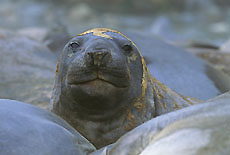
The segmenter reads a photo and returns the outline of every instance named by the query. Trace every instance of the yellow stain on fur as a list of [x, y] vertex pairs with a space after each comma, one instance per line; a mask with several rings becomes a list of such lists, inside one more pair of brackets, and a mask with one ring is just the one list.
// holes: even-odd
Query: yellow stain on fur
[[182, 108], [176, 103], [178, 102], [174, 101], [173, 105], [174, 103], [174, 108], [175, 110], [180, 109]]
[[141, 102], [141, 99], [139, 97], [134, 105], [135, 108], [137, 108], [138, 112], [142, 112], [145, 107], [145, 104]]
[[94, 36], [98, 36], [110, 39], [114, 39], [112, 37], [104, 33], [109, 32], [118, 32], [110, 29], [104, 28], [94, 28], [96, 29], [92, 29], [84, 32], [80, 34], [79, 35], [79, 36], [84, 35], [91, 33], [93, 33]]
[[59, 60], [56, 67], [56, 77], [58, 74], [59, 70], [60, 60]]
[[128, 109], [127, 112], [127, 117], [128, 123], [125, 127], [127, 131], [131, 130], [132, 129], [136, 126], [136, 120], [134, 115], [132, 114], [130, 109]]

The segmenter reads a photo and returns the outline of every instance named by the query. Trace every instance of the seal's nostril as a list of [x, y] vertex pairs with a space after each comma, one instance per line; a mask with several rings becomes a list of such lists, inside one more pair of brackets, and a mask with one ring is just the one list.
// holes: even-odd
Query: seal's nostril
[[98, 66], [98, 67], [104, 65], [106, 65], [108, 61], [109, 58], [108, 57], [109, 53], [110, 55], [110, 50], [108, 49], [92, 49], [89, 51], [87, 51], [88, 59], [89, 64], [91, 65]]

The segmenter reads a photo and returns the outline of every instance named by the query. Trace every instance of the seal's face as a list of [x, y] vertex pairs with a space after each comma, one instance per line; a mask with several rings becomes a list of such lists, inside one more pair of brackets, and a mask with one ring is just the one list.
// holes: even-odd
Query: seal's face
[[61, 94], [65, 94], [65, 98], [68, 98], [68, 104], [72, 103], [70, 108], [78, 110], [81, 109], [80, 112], [89, 113], [94, 115], [98, 115], [102, 113], [102, 111], [109, 110], [117, 111], [115, 109], [119, 110], [125, 107], [130, 102], [136, 98], [141, 92], [141, 88], [140, 86], [142, 78], [142, 65], [139, 53], [134, 44], [124, 36], [117, 32], [113, 32], [107, 29], [93, 29], [77, 36], [71, 39], [64, 48], [62, 55], [59, 74], [61, 83]]
[[[71, 40], [67, 46], [67, 50], [68, 56], [67, 61], [71, 61], [68, 68], [67, 76], [68, 84], [72, 86], [78, 86], [82, 87], [87, 86], [99, 86], [94, 88], [94, 93], [96, 93], [105, 90], [102, 88], [110, 88], [111, 86], [117, 88], [125, 88], [129, 86], [129, 70], [127, 64], [126, 66], [125, 52], [131, 52], [132, 48], [128, 42], [125, 46], [129, 46], [130, 49], [121, 51], [121, 47], [113, 41], [99, 37], [93, 37], [88, 38], [88, 39], [84, 37], [84, 41], [82, 36], [78, 36]], [[119, 53], [123, 51], [125, 53]]]

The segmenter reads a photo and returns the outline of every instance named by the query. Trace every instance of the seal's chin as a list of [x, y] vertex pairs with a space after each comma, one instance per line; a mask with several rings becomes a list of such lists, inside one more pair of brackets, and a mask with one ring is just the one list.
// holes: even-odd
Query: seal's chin
[[122, 103], [123, 97], [128, 92], [130, 85], [130, 80], [129, 75], [127, 71], [115, 69], [111, 70], [105, 69], [95, 70], [72, 68], [68, 70], [66, 78], [67, 93], [71, 95], [70, 99], [76, 104], [72, 107], [82, 107], [79, 109], [85, 109], [85, 113], [92, 114], [101, 114], [102, 111], [106, 110], [110, 110], [116, 108], [118, 108], [123, 105], [118, 105], [118, 103]]
[[125, 92], [127, 92], [128, 87], [123, 88], [117, 87], [113, 84], [104, 80], [100, 79], [96, 79], [94, 80], [86, 81], [79, 83], [73, 83], [69, 85], [69, 90], [75, 102], [79, 104], [82, 108], [89, 110], [92, 112], [99, 111], [107, 109], [112, 109], [118, 106], [120, 106], [116, 104], [120, 102], [115, 101], [122, 97]]

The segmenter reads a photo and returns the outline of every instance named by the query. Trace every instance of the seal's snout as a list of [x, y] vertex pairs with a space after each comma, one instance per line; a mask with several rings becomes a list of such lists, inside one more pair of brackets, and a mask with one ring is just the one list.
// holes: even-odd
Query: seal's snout
[[96, 66], [94, 67], [106, 66], [106, 65], [109, 61], [111, 57], [111, 54], [109, 49], [105, 48], [92, 48], [94, 49], [87, 50], [86, 53], [86, 61], [89, 66]]

